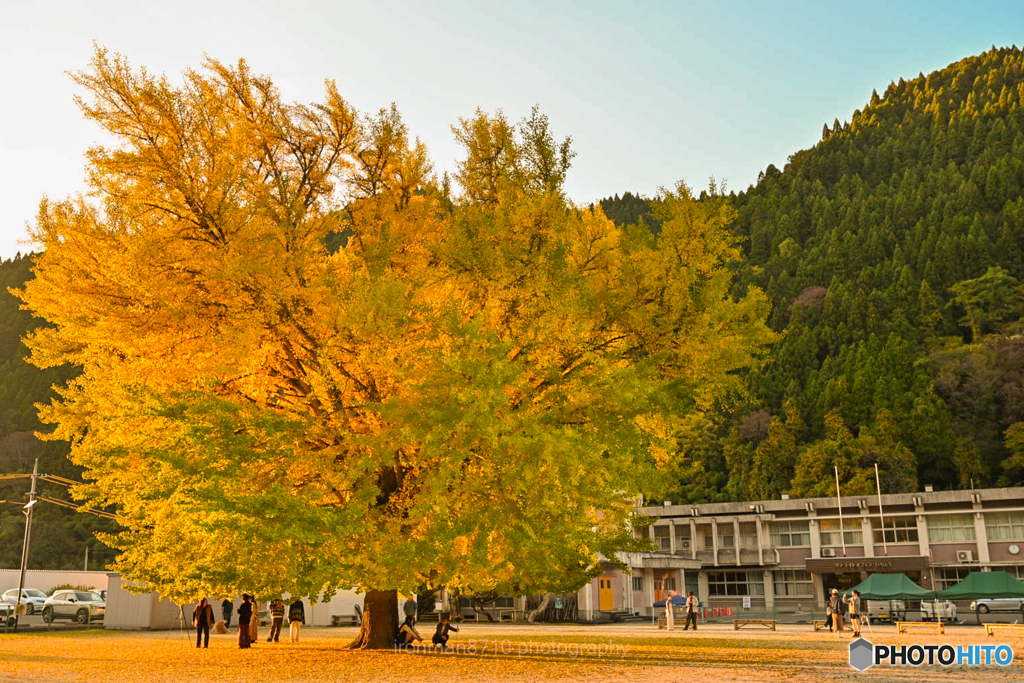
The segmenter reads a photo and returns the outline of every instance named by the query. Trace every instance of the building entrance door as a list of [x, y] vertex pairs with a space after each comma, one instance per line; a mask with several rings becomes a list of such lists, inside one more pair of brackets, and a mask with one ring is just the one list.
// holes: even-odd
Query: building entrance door
[[614, 603], [612, 587], [612, 577], [599, 577], [599, 609], [602, 611], [612, 611], [614, 608]]

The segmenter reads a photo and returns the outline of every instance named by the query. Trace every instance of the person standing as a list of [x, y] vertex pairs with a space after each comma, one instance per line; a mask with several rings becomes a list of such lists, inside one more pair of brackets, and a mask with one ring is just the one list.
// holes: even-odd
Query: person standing
[[847, 606], [849, 614], [849, 618], [854, 632], [854, 637], [860, 637], [861, 625], [860, 594], [858, 590], [853, 590], [852, 595], [848, 596], [844, 593], [843, 600]]
[[692, 591], [689, 591], [685, 604], [686, 618], [684, 630], [688, 630], [691, 622], [693, 626], [693, 630], [697, 631], [697, 620], [698, 602]]
[[843, 629], [843, 622], [842, 613], [844, 605], [837, 589], [833, 588], [831, 594], [829, 605], [832, 617], [832, 626], [833, 632], [841, 636]]
[[665, 601], [666, 613], [666, 629], [670, 631], [674, 630], [674, 609], [673, 600], [676, 594], [674, 590], [667, 590]]
[[239, 649], [247, 649], [251, 647], [250, 634], [250, 621], [253, 615], [253, 608], [248, 594], [242, 594], [242, 603], [239, 607], [238, 612], [239, 636]]
[[290, 636], [291, 642], [298, 642], [301, 626], [304, 622], [304, 606], [301, 598], [294, 601], [289, 608]]
[[[213, 609], [206, 598], [202, 598], [193, 613], [193, 624], [197, 631], [196, 649], [201, 646], [207, 649], [209, 644], [210, 630], [214, 622], [214, 614]], [[205, 643], [203, 643], [203, 638], [205, 634]]]
[[413, 623], [416, 622], [418, 614], [418, 606], [414, 598], [410, 598], [403, 604], [403, 611], [406, 618], [412, 618]]
[[280, 634], [284, 619], [285, 607], [283, 601], [277, 598], [270, 601], [269, 608], [270, 614], [272, 619], [270, 633], [267, 642], [279, 642]]
[[249, 622], [249, 634], [250, 644], [255, 644], [258, 640], [259, 614], [260, 605], [255, 596], [251, 596], [252, 612], [252, 617]]
[[233, 600], [230, 598], [225, 598], [221, 604], [223, 621], [225, 621], [225, 627], [230, 628], [231, 617], [234, 609]]

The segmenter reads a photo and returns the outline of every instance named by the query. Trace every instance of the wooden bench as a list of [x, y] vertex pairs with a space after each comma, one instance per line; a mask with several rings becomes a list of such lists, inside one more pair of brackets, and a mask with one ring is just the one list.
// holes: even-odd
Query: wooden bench
[[1024, 635], [1024, 624], [985, 624], [985, 628], [986, 636], [995, 636], [995, 629], [1004, 630], [1008, 630], [1013, 634]]
[[341, 626], [351, 626], [358, 625], [359, 621], [357, 616], [353, 614], [354, 615], [332, 615], [331, 625], [336, 627]]
[[922, 627], [931, 630], [935, 630], [940, 634], [945, 635], [944, 623], [940, 622], [920, 622], [898, 621], [896, 623], [898, 635], [899, 634], [909, 633], [910, 629], [914, 627]]
[[755, 626], [763, 626], [769, 628], [774, 631], [776, 630], [776, 620], [756, 620], [752, 619], [750, 620], [734, 620], [734, 630], [738, 630], [742, 627], [754, 625]]

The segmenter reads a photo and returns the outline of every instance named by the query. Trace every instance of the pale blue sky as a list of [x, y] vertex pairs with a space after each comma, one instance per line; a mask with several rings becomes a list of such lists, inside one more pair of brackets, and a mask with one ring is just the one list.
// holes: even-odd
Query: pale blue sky
[[427, 143], [438, 170], [452, 169], [458, 155], [449, 126], [478, 107], [519, 120], [537, 103], [549, 115], [556, 135], [572, 135], [577, 155], [567, 185], [570, 196], [581, 203], [628, 190], [649, 195], [679, 179], [701, 187], [712, 174], [736, 189], [745, 188], [769, 162], [781, 167], [789, 154], [816, 143], [823, 123], [846, 118], [892, 80], [928, 72], [991, 47], [1024, 43], [1024, 12], [1019, 1], [962, 2], [926, 1], [836, 3], [676, 2], [469, 2], [465, 1], [403, 2], [184, 0], [156, 3], [114, 0], [3, 2], [0, 6], [0, 57], [4, 101], [0, 116], [0, 257], [14, 255], [42, 196], [61, 197], [82, 190], [83, 151], [100, 136], [81, 116], [71, 99], [77, 91], [64, 73], [86, 67], [94, 41], [128, 56], [133, 63], [172, 76], [200, 63], [204, 53], [229, 62], [243, 56], [257, 71], [271, 75], [288, 100], [319, 100], [324, 78], [335, 78], [343, 95], [364, 113], [396, 102], [412, 132]]

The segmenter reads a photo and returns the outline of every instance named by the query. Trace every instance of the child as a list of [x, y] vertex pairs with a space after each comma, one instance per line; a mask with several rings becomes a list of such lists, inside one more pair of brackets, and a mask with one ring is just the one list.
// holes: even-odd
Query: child
[[396, 646], [403, 647], [411, 644], [413, 640], [422, 642], [422, 638], [414, 626], [414, 616], [407, 616], [395, 637], [395, 642]]
[[450, 624], [450, 615], [447, 613], [442, 613], [436, 630], [432, 640], [434, 646], [440, 645], [444, 650], [450, 637], [449, 631], [459, 632], [458, 628]]

